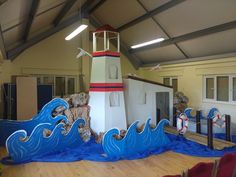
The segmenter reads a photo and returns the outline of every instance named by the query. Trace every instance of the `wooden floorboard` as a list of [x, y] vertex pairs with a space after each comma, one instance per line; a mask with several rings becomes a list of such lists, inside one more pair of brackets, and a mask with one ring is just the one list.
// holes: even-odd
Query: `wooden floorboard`
[[[2, 175], [1, 177], [161, 177], [168, 174], [180, 174], [184, 170], [193, 166], [199, 162], [210, 162], [216, 160], [213, 158], [207, 158], [193, 157], [180, 154], [172, 152], [167, 152], [159, 155], [154, 155], [144, 159], [134, 160], [123, 160], [116, 162], [103, 162], [81, 161], [69, 163], [43, 163], [35, 162], [21, 165], [9, 166], [3, 166]], [[6, 156], [6, 151], [4, 148], [0, 148], [0, 157]]]
[[[184, 138], [185, 136], [187, 140], [188, 139], [192, 141], [194, 141], [200, 144], [208, 146], [207, 145], [207, 136], [188, 131], [184, 136]], [[236, 144], [228, 141], [220, 140], [222, 139], [213, 138], [213, 143], [214, 149], [221, 150], [227, 147], [232, 147], [236, 146]], [[174, 134], [177, 135], [178, 133], [175, 127], [165, 127], [165, 131], [168, 133]]]

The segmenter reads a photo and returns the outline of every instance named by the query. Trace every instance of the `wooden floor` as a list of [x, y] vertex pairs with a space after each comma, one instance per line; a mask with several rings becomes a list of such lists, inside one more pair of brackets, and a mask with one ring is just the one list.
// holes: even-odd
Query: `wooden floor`
[[[70, 163], [41, 163], [35, 162], [22, 165], [10, 166], [3, 166], [2, 174], [1, 177], [96, 177], [157, 177], [161, 177], [168, 174], [180, 174], [184, 170], [193, 166], [197, 163], [202, 161], [207, 162], [213, 161], [216, 159], [193, 157], [184, 155], [171, 152], [167, 152], [159, 155], [154, 155], [144, 159], [134, 160], [129, 160], [131, 161], [124, 160], [116, 162], [101, 162], [81, 161]], [[6, 155], [6, 151], [4, 148], [0, 148], [0, 156], [1, 158]]]

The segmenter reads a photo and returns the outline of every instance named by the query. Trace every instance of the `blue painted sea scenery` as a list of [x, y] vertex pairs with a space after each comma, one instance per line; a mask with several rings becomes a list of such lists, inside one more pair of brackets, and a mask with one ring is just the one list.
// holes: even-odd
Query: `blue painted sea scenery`
[[28, 136], [38, 124], [43, 123], [49, 123], [54, 125], [57, 122], [63, 120], [66, 122], [67, 120], [66, 116], [62, 115], [57, 115], [59, 116], [53, 117], [52, 114], [53, 110], [60, 106], [65, 108], [66, 110], [69, 106], [68, 104], [65, 100], [58, 98], [56, 98], [52, 100], [43, 107], [39, 114], [34, 117], [30, 120], [23, 121], [9, 120], [0, 120], [0, 136], [1, 134], [0, 141], [0, 146], [1, 146], [5, 145], [6, 139], [13, 133], [18, 130], [24, 130], [27, 132]]
[[162, 119], [157, 126], [153, 130], [150, 126], [150, 123], [151, 119], [148, 119], [142, 132], [137, 132], [137, 126], [139, 122], [139, 121], [134, 122], [129, 128], [127, 131], [126, 135], [121, 139], [117, 139], [115, 136], [119, 135], [119, 130], [115, 128], [112, 129], [106, 132], [103, 138], [102, 145], [103, 148], [105, 153], [106, 153], [109, 158], [118, 158], [127, 157], [131, 156], [135, 154], [144, 152], [148, 150], [152, 150], [161, 147], [170, 143], [169, 139], [166, 135], [164, 131], [164, 126], [169, 124], [169, 121], [165, 119]]

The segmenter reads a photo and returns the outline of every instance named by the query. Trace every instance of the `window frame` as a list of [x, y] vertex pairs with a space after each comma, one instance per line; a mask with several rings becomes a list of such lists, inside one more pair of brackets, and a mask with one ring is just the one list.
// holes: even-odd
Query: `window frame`
[[75, 75], [56, 75], [44, 74], [40, 75], [39, 74], [35, 75], [32, 75], [38, 78], [37, 79], [39, 78], [40, 82], [39, 84], [43, 84], [41, 85], [45, 84], [43, 82], [43, 78], [46, 77], [53, 77], [53, 86], [52, 84], [53, 90], [53, 97], [59, 97], [62, 95], [56, 95], [56, 77], [64, 77], [65, 79], [65, 96], [67, 95], [71, 95], [68, 92], [68, 79], [73, 78], [74, 78], [75, 82], [74, 87], [75, 93], [77, 90], [78, 86], [77, 82], [78, 84], [78, 77]]
[[[234, 102], [233, 97], [233, 78], [236, 78], [236, 75], [234, 74], [221, 74], [217, 75], [207, 75], [203, 76], [203, 102], [217, 103], [226, 104], [236, 104], [236, 99]], [[217, 77], [228, 77], [229, 79], [228, 88], [229, 100], [227, 101], [218, 101], [217, 98]], [[214, 99], [210, 99], [206, 98], [206, 79], [209, 78], [213, 78], [214, 80]]]
[[236, 80], [236, 75], [230, 75], [229, 80], [230, 78], [230, 82], [231, 81], [229, 85], [230, 89], [229, 87], [230, 91], [229, 94], [230, 92], [229, 98], [233, 104], [236, 104], [236, 100], [233, 100], [233, 79], [235, 78]]
[[[170, 86], [169, 84], [169, 86], [173, 87], [172, 83], [173, 84], [172, 80], [173, 82], [173, 79], [176, 79], [177, 81], [177, 91], [176, 91], [177, 93], [179, 89], [178, 88], [179, 84], [179, 80], [178, 77], [174, 76], [169, 76], [171, 77], [163, 77], [162, 83], [165, 85], [164, 83], [164, 79], [169, 79]], [[175, 94], [174, 91], [174, 87], [173, 90], [173, 94]]]

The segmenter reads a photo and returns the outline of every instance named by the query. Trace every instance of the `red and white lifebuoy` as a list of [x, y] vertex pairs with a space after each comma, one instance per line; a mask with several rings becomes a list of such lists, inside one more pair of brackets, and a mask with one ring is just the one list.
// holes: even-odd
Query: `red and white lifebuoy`
[[225, 126], [225, 115], [221, 115], [220, 113], [216, 113], [213, 118], [213, 125], [219, 128], [224, 128]]
[[188, 118], [185, 114], [181, 113], [177, 119], [177, 131], [181, 134], [185, 134], [188, 128], [188, 123], [189, 119]]

